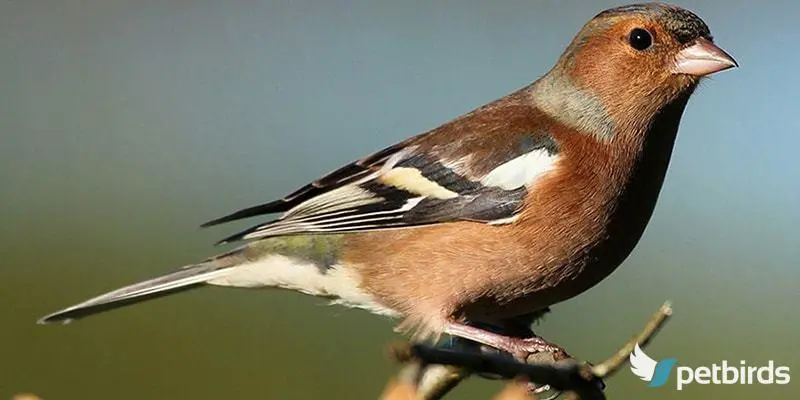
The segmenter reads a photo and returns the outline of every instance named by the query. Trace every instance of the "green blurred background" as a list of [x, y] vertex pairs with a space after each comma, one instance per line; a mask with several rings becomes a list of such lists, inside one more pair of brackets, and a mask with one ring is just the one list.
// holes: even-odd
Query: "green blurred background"
[[[0, 400], [20, 391], [33, 391], [48, 400], [69, 399], [375, 398], [394, 369], [384, 356], [384, 345], [394, 338], [391, 322], [362, 312], [327, 306], [324, 301], [289, 292], [210, 288], [120, 310], [65, 326], [38, 326], [36, 318], [85, 298], [211, 255], [214, 241], [254, 221], [201, 231], [199, 222], [278, 196], [348, 161], [436, 125], [532, 81], [548, 69], [580, 26], [598, 11], [620, 3], [608, 1], [348, 1], [16, 0], [0, 2], [0, 183]], [[600, 361], [624, 342], [665, 299], [673, 299], [676, 316], [647, 351], [654, 358], [677, 357], [679, 365], [706, 365], [723, 360], [800, 366], [799, 270], [800, 174], [797, 98], [800, 87], [797, 20], [800, 4], [784, 1], [682, 1], [707, 21], [721, 46], [737, 58], [742, 67], [707, 80], [688, 106], [669, 174], [653, 220], [637, 250], [614, 275], [584, 295], [556, 306], [537, 331], [586, 360]], [[677, 393], [673, 376], [667, 386], [651, 390], [626, 369], [607, 383], [610, 399], [793, 398], [800, 396], [800, 374], [787, 386], [691, 386]], [[484, 399], [501, 385], [475, 379], [458, 388], [452, 398]]]

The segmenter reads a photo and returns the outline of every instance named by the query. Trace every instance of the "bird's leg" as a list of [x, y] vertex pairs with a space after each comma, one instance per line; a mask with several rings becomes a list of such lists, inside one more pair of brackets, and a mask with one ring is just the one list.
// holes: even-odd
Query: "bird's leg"
[[571, 358], [567, 352], [561, 347], [555, 344], [549, 342], [537, 336], [526, 337], [526, 338], [507, 336], [453, 321], [445, 323], [444, 333], [466, 339], [504, 351], [508, 352], [518, 360], [525, 363], [530, 355], [543, 352], [551, 353], [555, 359]]
[[[520, 362], [525, 363], [537, 362], [542, 363], [549, 363], [572, 358], [561, 346], [549, 342], [529, 331], [525, 337], [515, 336], [508, 336], [477, 327], [451, 321], [445, 324], [444, 333], [509, 353]], [[542, 385], [534, 383], [529, 383], [528, 388], [534, 394], [539, 395], [552, 389], [549, 385]], [[597, 377], [596, 384], [602, 391], [605, 387], [605, 383]], [[558, 397], [557, 390], [554, 395], [545, 399]]]

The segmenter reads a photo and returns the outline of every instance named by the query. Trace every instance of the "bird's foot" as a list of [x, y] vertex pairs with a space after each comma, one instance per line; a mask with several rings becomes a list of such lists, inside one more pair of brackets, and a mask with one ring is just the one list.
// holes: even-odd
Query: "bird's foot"
[[[572, 357], [560, 346], [547, 341], [537, 336], [531, 336], [533, 337], [523, 338], [510, 337], [509, 349], [502, 349], [507, 352], [520, 362], [528, 364], [535, 363], [545, 364], [552, 363]], [[540, 399], [551, 400], [560, 396], [561, 392], [553, 389], [550, 385], [528, 382], [526, 385], [528, 392], [535, 395]]]
[[452, 322], [445, 327], [445, 333], [473, 341], [509, 353], [520, 362], [527, 363], [530, 357], [543, 353], [552, 355], [552, 360], [557, 361], [572, 357], [560, 346], [547, 341], [538, 336], [524, 337], [520, 337], [508, 336], [483, 329], [460, 323]]
[[[507, 353], [519, 362], [528, 364], [535, 363], [546, 364], [572, 358], [568, 352], [560, 346], [535, 335], [523, 337], [508, 336], [480, 328], [454, 322], [446, 326], [445, 333], [457, 337], [481, 344], [481, 351], [485, 353], [492, 352], [484, 346]], [[549, 385], [542, 385], [531, 382], [527, 386], [529, 391], [544, 399], [552, 399], [558, 397], [560, 392], [552, 389]], [[604, 382], [598, 379], [597, 384], [601, 390], [605, 388]]]
[[539, 336], [533, 336], [526, 338], [506, 337], [500, 344], [499, 349], [510, 353], [519, 361], [525, 363], [537, 360], [528, 360], [531, 358], [538, 359], [544, 353], [549, 353], [554, 361], [566, 359], [571, 357], [561, 346], [547, 341]]

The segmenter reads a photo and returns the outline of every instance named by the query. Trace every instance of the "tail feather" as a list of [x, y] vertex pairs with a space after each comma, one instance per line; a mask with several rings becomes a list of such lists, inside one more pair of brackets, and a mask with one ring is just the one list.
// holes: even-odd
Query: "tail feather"
[[96, 297], [46, 316], [40, 319], [38, 323], [43, 324], [59, 322], [64, 323], [98, 313], [133, 304], [201, 286], [206, 281], [217, 278], [229, 273], [229, 267], [223, 267], [213, 263], [204, 263], [186, 267], [182, 269], [148, 280], [121, 288]]

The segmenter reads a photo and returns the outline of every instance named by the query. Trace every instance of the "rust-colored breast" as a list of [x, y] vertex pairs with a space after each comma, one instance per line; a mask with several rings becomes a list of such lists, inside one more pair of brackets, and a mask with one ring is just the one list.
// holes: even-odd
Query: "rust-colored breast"
[[[542, 176], [531, 186], [520, 218], [513, 224], [495, 226], [473, 222], [455, 222], [410, 229], [355, 234], [345, 237], [343, 261], [360, 272], [363, 288], [374, 295], [377, 300], [415, 320], [425, 321], [445, 318], [461, 313], [497, 316], [526, 313], [572, 296], [579, 290], [578, 283], [588, 263], [581, 256], [603, 237], [606, 223], [614, 198], [620, 189], [624, 173], [613, 169], [619, 164], [592, 137], [546, 125], [547, 119], [530, 110], [528, 123], [516, 117], [506, 121], [513, 121], [506, 132], [523, 132], [546, 131], [553, 135], [562, 151], [556, 168]], [[486, 130], [486, 116], [477, 121], [466, 119], [450, 130], [462, 132], [472, 128]], [[508, 138], [500, 133], [493, 140]]]

